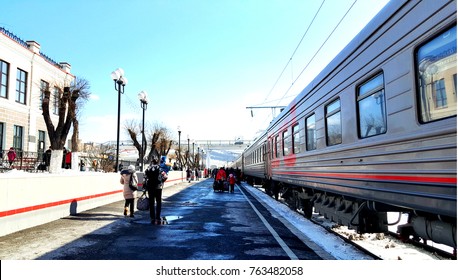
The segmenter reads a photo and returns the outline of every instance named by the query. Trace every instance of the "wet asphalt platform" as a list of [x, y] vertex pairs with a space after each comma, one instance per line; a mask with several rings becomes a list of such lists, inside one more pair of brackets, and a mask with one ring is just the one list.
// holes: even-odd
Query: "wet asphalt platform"
[[333, 259], [333, 257], [293, 230], [266, 205], [258, 201], [250, 194], [245, 185], [237, 186], [234, 193], [225, 193], [214, 192], [212, 188], [213, 179], [207, 179], [189, 184], [185, 182], [164, 189], [162, 213], [168, 220], [167, 225], [151, 225], [148, 211], [136, 211], [134, 218], [123, 216], [123, 200], [42, 225], [11, 234], [0, 238], [0, 260], [186, 260], [310, 260]]

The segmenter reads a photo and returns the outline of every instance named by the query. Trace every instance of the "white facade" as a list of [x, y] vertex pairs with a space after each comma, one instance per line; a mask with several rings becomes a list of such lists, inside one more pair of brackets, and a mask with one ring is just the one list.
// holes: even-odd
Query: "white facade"
[[41, 104], [42, 88], [48, 85], [51, 92], [50, 111], [53, 123], [57, 124], [57, 111], [54, 106], [56, 98], [53, 93], [56, 87], [69, 86], [74, 77], [70, 72], [70, 65], [66, 63], [57, 63], [40, 53], [40, 45], [34, 41], [23, 41], [8, 31], [0, 27], [0, 151], [14, 147], [18, 150], [33, 152], [40, 152], [47, 149], [50, 144], [46, 126], [42, 115]]

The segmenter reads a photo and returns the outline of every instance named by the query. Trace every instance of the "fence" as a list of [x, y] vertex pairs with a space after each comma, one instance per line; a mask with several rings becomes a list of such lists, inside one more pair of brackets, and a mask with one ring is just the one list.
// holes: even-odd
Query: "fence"
[[38, 170], [38, 166], [43, 162], [43, 153], [36, 152], [16, 151], [16, 156], [10, 164], [8, 157], [8, 150], [0, 150], [0, 172], [4, 172], [13, 169], [22, 170], [30, 172], [34, 172]]
[[[10, 165], [8, 158], [8, 150], [0, 150], [0, 173], [8, 171], [14, 169], [21, 170], [29, 172], [34, 172], [43, 171], [47, 170], [46, 166], [44, 162], [44, 152], [36, 152], [16, 151], [16, 157]], [[80, 161], [85, 166], [79, 166], [81, 171], [97, 171], [110, 172], [114, 171], [114, 160], [103, 160], [103, 157], [92, 157], [80, 155], [79, 157]], [[138, 163], [136, 162], [123, 160], [119, 160], [120, 165], [126, 167], [132, 164], [138, 168]], [[98, 164], [93, 164], [95, 159]], [[102, 160], [104, 162], [102, 165]]]

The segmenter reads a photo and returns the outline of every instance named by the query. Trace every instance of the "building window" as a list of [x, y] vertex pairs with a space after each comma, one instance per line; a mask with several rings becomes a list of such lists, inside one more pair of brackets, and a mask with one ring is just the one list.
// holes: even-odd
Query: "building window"
[[[0, 123], [0, 153], [3, 154], [3, 150], [5, 149], [4, 144], [4, 132], [5, 124], [1, 122]], [[2, 158], [0, 156], [0, 162]]]
[[457, 28], [454, 26], [420, 47], [416, 52], [417, 83], [418, 107], [419, 107], [420, 121], [424, 123], [442, 119], [456, 115], [457, 106], [456, 105], [456, 79], [457, 69], [456, 65], [457, 41], [456, 36]]
[[23, 150], [23, 127], [21, 126], [16, 126], [15, 124], [13, 134], [13, 147], [17, 150]]
[[436, 109], [439, 108], [443, 107], [447, 107], [447, 97], [445, 89], [445, 84], [444, 79], [440, 79], [440, 80], [434, 82], [434, 87], [433, 92], [435, 95], [435, 101], [436, 99], [435, 105]]
[[330, 104], [326, 106], [326, 127], [327, 141], [327, 145], [330, 146], [342, 143], [342, 138], [341, 115], [341, 110], [340, 99], [336, 99]]
[[312, 115], [306, 118], [306, 150], [315, 150], [317, 145], [316, 131], [315, 118], [315, 114], [312, 114]]
[[296, 154], [301, 153], [300, 132], [300, 128], [299, 124], [297, 124], [292, 127], [292, 135], [293, 153]]
[[45, 94], [45, 91], [49, 89], [49, 83], [43, 80], [41, 80], [40, 85], [40, 96], [39, 109], [42, 110], [42, 105]]
[[8, 96], [8, 82], [9, 64], [6, 62], [2, 60], [0, 60], [0, 97], [7, 98]]
[[283, 149], [283, 156], [287, 156], [290, 154], [291, 148], [290, 150], [291, 144], [291, 140], [292, 140], [289, 136], [289, 134], [287, 130], [285, 131], [284, 131], [282, 135]]
[[357, 88], [357, 99], [359, 115], [359, 134], [360, 138], [364, 138], [385, 133], [387, 129], [386, 124], [385, 93], [384, 95], [384, 79], [383, 74], [380, 74], [366, 82]]
[[59, 113], [59, 88], [55, 87], [54, 86], [53, 95], [53, 106], [52, 110], [53, 114], [58, 115]]
[[27, 86], [26, 88], [27, 80], [27, 73], [24, 71], [20, 69], [17, 69], [16, 91], [16, 102], [18, 102], [22, 104], [25, 104], [26, 100], [26, 92]]

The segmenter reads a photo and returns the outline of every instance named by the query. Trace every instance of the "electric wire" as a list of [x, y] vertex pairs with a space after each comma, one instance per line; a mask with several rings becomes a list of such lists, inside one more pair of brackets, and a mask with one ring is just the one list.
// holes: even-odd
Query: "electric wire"
[[277, 104], [277, 106], [280, 102], [286, 95], [289, 92], [296, 82], [308, 67], [321, 50], [343, 21], [351, 10], [357, 1], [358, 0], [355, 0], [343, 16], [338, 23], [331, 32], [326, 39], [318, 49], [309, 61], [296, 78], [290, 86]]
[[281, 72], [279, 76], [271, 89], [269, 93], [266, 97], [264, 101], [268, 100], [267, 99], [273, 91], [277, 84], [279, 80], [280, 80], [289, 64], [292, 63], [292, 60], [299, 47], [307, 34], [310, 28], [314, 22], [320, 11], [323, 5], [326, 0], [323, 0], [320, 6], [314, 16], [312, 20], [308, 26], [302, 37], [296, 47], [285, 66]]

